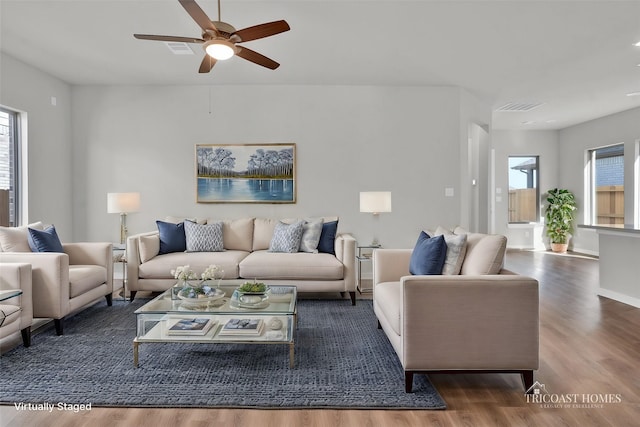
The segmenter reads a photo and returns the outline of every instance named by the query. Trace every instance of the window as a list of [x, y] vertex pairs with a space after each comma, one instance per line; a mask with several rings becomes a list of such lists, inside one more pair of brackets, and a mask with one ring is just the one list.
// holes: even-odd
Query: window
[[538, 156], [509, 156], [509, 223], [527, 223], [539, 221], [539, 202], [540, 198], [539, 193], [539, 160]]
[[588, 151], [589, 167], [589, 180], [588, 187], [590, 191], [590, 219], [593, 224], [611, 225], [616, 224], [624, 224], [624, 143], [595, 149]]
[[19, 189], [19, 168], [20, 162], [19, 158], [20, 146], [18, 123], [18, 115], [14, 112], [0, 108], [0, 226], [17, 226], [20, 218], [19, 213], [20, 204]]

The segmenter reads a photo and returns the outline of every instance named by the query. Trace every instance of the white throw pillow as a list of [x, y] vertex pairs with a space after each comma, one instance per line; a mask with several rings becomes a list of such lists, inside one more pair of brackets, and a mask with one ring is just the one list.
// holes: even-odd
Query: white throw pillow
[[461, 268], [465, 258], [467, 243], [467, 234], [455, 235], [451, 234], [449, 235], [445, 234], [444, 236], [447, 247], [445, 262], [442, 273], [444, 275], [456, 275], [460, 274]]
[[322, 218], [318, 219], [309, 219], [305, 221], [303, 229], [303, 233], [300, 245], [299, 251], [301, 252], [318, 253], [317, 247], [319, 242], [322, 231], [322, 227], [324, 222]]

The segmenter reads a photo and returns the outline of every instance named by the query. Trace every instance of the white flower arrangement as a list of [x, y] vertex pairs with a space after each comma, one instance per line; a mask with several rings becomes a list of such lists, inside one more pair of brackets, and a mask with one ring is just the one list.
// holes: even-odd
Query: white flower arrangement
[[173, 273], [174, 278], [180, 281], [184, 281], [196, 279], [197, 277], [193, 271], [191, 270], [189, 265], [185, 265], [183, 266], [179, 266], [175, 269], [170, 271], [172, 275]]
[[201, 275], [201, 278], [203, 281], [216, 279], [220, 279], [224, 273], [223, 269], [221, 267], [212, 264], [207, 267]]

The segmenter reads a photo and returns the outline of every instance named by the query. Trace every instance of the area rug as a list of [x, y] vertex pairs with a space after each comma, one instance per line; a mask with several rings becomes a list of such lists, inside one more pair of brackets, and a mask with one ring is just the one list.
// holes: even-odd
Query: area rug
[[345, 300], [301, 300], [298, 304], [298, 325], [295, 347], [295, 367], [289, 368], [289, 345], [205, 344], [174, 343], [140, 344], [140, 368], [133, 367], [132, 341], [135, 336], [135, 310], [148, 301], [136, 300], [132, 303], [116, 300], [111, 308], [101, 302], [66, 320], [63, 336], [56, 336], [52, 327], [35, 335], [31, 347], [18, 346], [1, 357], [2, 386], [0, 390], [0, 404], [47, 403], [91, 404], [95, 406], [237, 408], [339, 408], [446, 409], [446, 404], [424, 374], [414, 377], [413, 393], [405, 393], [403, 370], [385, 334], [377, 328], [371, 301], [360, 299], [355, 307]]

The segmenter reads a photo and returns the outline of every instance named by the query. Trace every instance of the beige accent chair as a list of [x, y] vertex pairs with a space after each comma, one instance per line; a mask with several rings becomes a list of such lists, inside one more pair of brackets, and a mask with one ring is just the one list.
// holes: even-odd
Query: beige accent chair
[[[33, 318], [53, 318], [57, 335], [63, 335], [63, 321], [65, 317], [105, 297], [108, 306], [112, 306], [113, 280], [113, 255], [111, 243], [101, 242], [62, 243], [64, 253], [44, 252], [31, 252], [26, 241], [28, 232], [26, 227], [8, 228], [0, 226], [0, 239], [4, 238], [0, 243], [3, 252], [0, 252], [0, 263], [30, 263], [32, 268]], [[7, 246], [9, 239], [12, 246]], [[24, 234], [24, 241], [20, 232]]]
[[460, 275], [410, 275], [409, 268], [412, 249], [377, 249], [373, 256], [374, 311], [378, 320], [378, 327], [384, 331], [398, 356], [405, 372], [405, 391], [411, 393], [414, 373], [520, 373], [527, 392], [533, 384], [533, 372], [539, 366], [539, 316], [538, 283], [535, 279], [515, 274], [502, 268], [506, 244], [505, 236], [467, 233], [467, 245]]
[[18, 296], [0, 301], [0, 353], [4, 353], [5, 349], [4, 345], [5, 339], [19, 331], [21, 332], [24, 347], [29, 347], [31, 343], [31, 327], [33, 320], [32, 295], [32, 270], [30, 264], [22, 263], [5, 263], [0, 265], [0, 292], [21, 290], [22, 294]]

